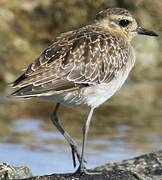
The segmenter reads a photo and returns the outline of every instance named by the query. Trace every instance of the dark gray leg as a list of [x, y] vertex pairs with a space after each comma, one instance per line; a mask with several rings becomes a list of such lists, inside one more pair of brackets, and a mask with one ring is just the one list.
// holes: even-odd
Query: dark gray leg
[[77, 157], [79, 162], [81, 163], [82, 159], [81, 161], [81, 157], [77, 149], [77, 145], [76, 144], [69, 134], [65, 131], [63, 127], [59, 122], [58, 118], [57, 117], [57, 112], [59, 108], [60, 104], [61, 103], [57, 103], [55, 108], [51, 115], [51, 119], [53, 123], [55, 126], [65, 138], [71, 147], [72, 155], [73, 163], [74, 167], [76, 167], [76, 163], [75, 154]]

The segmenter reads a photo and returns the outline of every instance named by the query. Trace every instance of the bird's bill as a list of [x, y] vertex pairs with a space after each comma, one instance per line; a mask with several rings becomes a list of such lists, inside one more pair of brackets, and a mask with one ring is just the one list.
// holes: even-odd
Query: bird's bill
[[157, 36], [159, 35], [154, 32], [146, 29], [145, 29], [141, 27], [137, 27], [136, 31], [138, 33], [136, 34], [144, 35], [153, 36]]

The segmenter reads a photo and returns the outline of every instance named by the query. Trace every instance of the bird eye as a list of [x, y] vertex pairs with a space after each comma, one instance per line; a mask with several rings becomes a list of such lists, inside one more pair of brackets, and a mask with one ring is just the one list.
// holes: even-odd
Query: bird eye
[[129, 25], [130, 23], [130, 21], [125, 19], [121, 20], [117, 23], [122, 27], [125, 27]]

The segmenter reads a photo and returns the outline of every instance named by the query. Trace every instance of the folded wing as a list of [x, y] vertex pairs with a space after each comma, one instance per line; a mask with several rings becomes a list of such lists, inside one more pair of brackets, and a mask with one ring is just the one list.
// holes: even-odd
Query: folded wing
[[105, 82], [110, 82], [122, 68], [123, 68], [127, 61], [126, 57], [126, 53], [122, 48], [118, 48], [119, 44], [113, 44], [119, 42], [119, 40], [114, 41], [112, 38], [116, 38], [110, 34], [104, 35], [98, 31], [88, 30], [84, 28], [77, 31], [72, 31], [62, 34], [56, 38], [51, 44], [33, 63], [29, 65], [27, 69], [18, 79], [14, 81], [11, 85], [20, 89], [11, 94], [17, 97], [23, 97], [40, 96], [52, 94], [57, 94], [65, 92], [72, 91], [85, 87], [92, 86]]

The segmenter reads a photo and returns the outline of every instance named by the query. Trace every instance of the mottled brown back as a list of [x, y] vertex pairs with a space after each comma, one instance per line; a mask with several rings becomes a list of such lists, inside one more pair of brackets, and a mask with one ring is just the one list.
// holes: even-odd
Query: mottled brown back
[[124, 41], [122, 37], [115, 35], [111, 33], [93, 25], [89, 25], [77, 30], [64, 33], [54, 39], [51, 44], [33, 63], [29, 65], [26, 71], [16, 81], [11, 84], [13, 85], [11, 86], [21, 88], [12, 94], [14, 96], [26, 97], [31, 96], [38, 96], [42, 95], [47, 92], [60, 93], [67, 91], [71, 91], [79, 89], [84, 87], [91, 86], [105, 82], [107, 83], [111, 81], [116, 76], [117, 72], [121, 70], [125, 65], [128, 59], [129, 50], [128, 43]]

